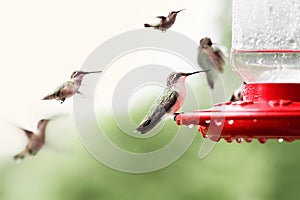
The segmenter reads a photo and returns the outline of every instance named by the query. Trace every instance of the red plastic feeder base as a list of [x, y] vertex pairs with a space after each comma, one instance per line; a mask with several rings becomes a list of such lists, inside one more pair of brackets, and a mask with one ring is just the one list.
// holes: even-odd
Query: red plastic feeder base
[[217, 104], [213, 108], [180, 114], [176, 116], [176, 123], [179, 125], [200, 125], [199, 130], [204, 136], [209, 138], [214, 141], [219, 141], [222, 137], [228, 142], [235, 140], [239, 143], [243, 141], [250, 142], [254, 139], [258, 139], [260, 143], [264, 143], [269, 139], [276, 139], [280, 142], [286, 141], [290, 142], [296, 139], [300, 139], [300, 84], [288, 83], [256, 83], [245, 85], [243, 91], [243, 101], [229, 102]]

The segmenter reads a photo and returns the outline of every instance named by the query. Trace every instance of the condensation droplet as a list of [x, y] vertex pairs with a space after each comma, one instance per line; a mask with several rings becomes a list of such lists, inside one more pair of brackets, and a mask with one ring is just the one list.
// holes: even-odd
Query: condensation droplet
[[232, 125], [234, 122], [234, 120], [229, 120], [228, 123], [230, 125]]
[[217, 126], [221, 126], [222, 125], [222, 121], [215, 121], [215, 123]]
[[281, 143], [285, 140], [283, 138], [279, 138], [278, 141], [280, 143]]
[[266, 143], [267, 142], [267, 138], [258, 138], [258, 141], [262, 144]]
[[193, 128], [195, 126], [193, 124], [189, 124], [188, 127], [189, 128]]
[[245, 140], [242, 138], [236, 138], [236, 142], [239, 143], [243, 142]]
[[245, 141], [248, 143], [252, 142], [252, 138], [247, 137], [246, 139], [245, 137]]
[[224, 139], [229, 143], [231, 143], [233, 141], [233, 137], [229, 137]]
[[260, 65], [262, 65], [263, 64], [263, 60], [265, 59], [261, 58], [256, 62]]

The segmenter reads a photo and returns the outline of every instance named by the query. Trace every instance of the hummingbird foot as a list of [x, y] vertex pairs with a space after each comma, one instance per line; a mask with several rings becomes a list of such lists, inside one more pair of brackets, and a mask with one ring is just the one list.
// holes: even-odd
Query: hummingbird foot
[[65, 100], [67, 98], [62, 98], [60, 103], [62, 104]]
[[176, 121], [176, 119], [177, 115], [182, 114], [185, 112], [181, 112], [179, 113], [174, 113], [174, 121]]

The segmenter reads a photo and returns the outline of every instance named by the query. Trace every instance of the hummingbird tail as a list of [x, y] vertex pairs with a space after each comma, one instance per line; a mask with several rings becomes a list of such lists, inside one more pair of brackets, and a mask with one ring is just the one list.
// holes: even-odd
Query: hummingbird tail
[[207, 78], [207, 80], [208, 84], [211, 89], [214, 89], [214, 82], [216, 81], [214, 81], [212, 76], [210, 74], [206, 74]]
[[151, 130], [159, 123], [166, 112], [162, 107], [161, 109], [159, 109], [154, 113], [151, 115], [147, 115], [137, 128], [136, 127], [135, 132], [137, 132], [141, 134], [144, 134], [150, 131]]
[[55, 99], [55, 95], [54, 94], [50, 94], [46, 96], [41, 100], [46, 100]]
[[25, 156], [25, 152], [22, 152], [14, 156], [14, 160], [17, 160], [15, 161], [19, 160], [23, 160]]
[[154, 122], [150, 119], [147, 119], [143, 121], [135, 130], [135, 132], [137, 132], [141, 134], [144, 134], [148, 132], [154, 128], [159, 122], [159, 120], [156, 120], [156, 122]]
[[152, 25], [145, 23], [144, 26], [144, 27], [148, 28], [153, 26]]

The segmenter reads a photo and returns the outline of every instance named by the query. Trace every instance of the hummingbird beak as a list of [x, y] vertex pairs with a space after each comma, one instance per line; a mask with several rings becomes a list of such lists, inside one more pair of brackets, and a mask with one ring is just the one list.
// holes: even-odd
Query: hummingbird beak
[[94, 71], [90, 72], [87, 72], [87, 74], [94, 73], [101, 73], [103, 71]]
[[101, 73], [103, 71], [93, 71], [89, 72], [81, 72], [84, 74], [99, 73]]
[[177, 13], [181, 12], [182, 11], [186, 9], [182, 9], [178, 11], [174, 11]]
[[203, 72], [207, 72], [210, 71], [209, 68], [208, 70], [196, 71], [197, 72], [185, 73], [181, 73], [185, 76], [189, 76], [197, 73]]

